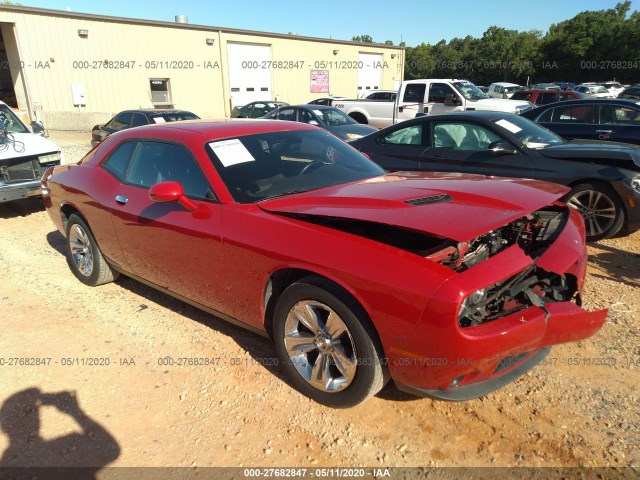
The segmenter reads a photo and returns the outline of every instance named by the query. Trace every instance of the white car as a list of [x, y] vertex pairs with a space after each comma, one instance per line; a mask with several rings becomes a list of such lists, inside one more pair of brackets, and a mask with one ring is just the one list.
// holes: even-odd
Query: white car
[[615, 81], [609, 81], [607, 82], [603, 82], [601, 85], [610, 92], [613, 96], [617, 98], [622, 91], [624, 91], [624, 88], [619, 82]]
[[43, 136], [44, 128], [40, 123], [34, 121], [31, 125], [35, 133], [31, 132], [12, 110], [9, 106], [0, 101], [0, 203], [40, 195], [41, 191], [40, 179], [49, 166], [61, 165], [62, 155], [60, 149], [57, 145]]
[[511, 98], [515, 91], [521, 88], [520, 85], [512, 83], [506, 82], [498, 82], [490, 84], [487, 94], [488, 96], [494, 98]]
[[574, 87], [573, 90], [580, 93], [584, 93], [586, 95], [590, 98], [615, 98], [606, 88], [601, 85], [592, 85], [582, 84]]

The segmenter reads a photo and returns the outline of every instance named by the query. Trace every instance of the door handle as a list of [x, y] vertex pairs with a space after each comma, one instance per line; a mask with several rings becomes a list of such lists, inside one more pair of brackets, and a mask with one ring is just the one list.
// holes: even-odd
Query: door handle
[[606, 133], [604, 134], [612, 133], [612, 130], [596, 130], [596, 133]]
[[115, 201], [119, 203], [124, 205], [125, 204], [128, 202], [128, 199], [125, 197], [121, 195], [119, 195], [115, 197]]

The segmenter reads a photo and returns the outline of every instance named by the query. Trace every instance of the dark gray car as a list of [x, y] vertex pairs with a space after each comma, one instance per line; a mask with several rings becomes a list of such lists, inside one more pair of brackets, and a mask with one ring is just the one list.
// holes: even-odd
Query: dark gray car
[[178, 121], [199, 119], [199, 117], [191, 112], [182, 110], [164, 109], [140, 109], [136, 110], [128, 110], [120, 112], [105, 124], [94, 126], [92, 130], [92, 145], [99, 143], [112, 133], [129, 128], [151, 124], [171, 122]]
[[327, 106], [304, 104], [306, 105], [287, 106], [281, 107], [263, 116], [262, 118], [295, 121], [319, 126], [332, 133], [339, 138], [347, 142], [349, 142], [378, 131], [377, 129], [367, 125], [360, 124], [352, 118], [341, 111], [335, 108]]

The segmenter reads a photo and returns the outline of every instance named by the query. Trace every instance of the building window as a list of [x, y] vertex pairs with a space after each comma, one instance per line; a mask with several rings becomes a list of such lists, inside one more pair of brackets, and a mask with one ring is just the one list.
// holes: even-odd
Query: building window
[[172, 103], [170, 87], [170, 83], [169, 79], [165, 78], [163, 79], [150, 79], [150, 88], [151, 100], [154, 106], [164, 106], [171, 105]]

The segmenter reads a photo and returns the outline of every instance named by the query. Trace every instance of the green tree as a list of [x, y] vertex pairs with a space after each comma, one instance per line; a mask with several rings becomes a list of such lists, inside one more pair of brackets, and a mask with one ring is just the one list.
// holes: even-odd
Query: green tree
[[353, 36], [351, 40], [355, 42], [366, 43], [374, 43], [373, 38], [369, 35], [359, 35], [357, 36]]
[[[543, 64], [558, 64], [555, 74], [569, 79], [579, 75], [580, 80], [601, 80], [616, 73], [617, 67], [610, 68], [614, 61], [638, 59], [638, 37], [640, 33], [637, 12], [627, 19], [631, 5], [630, 1], [624, 1], [612, 9], [597, 11], [585, 11], [568, 20], [552, 25], [544, 39], [542, 48]], [[543, 72], [543, 76], [549, 76], [547, 72]], [[626, 73], [619, 70], [620, 75]], [[632, 51], [630, 45], [635, 47]]]

